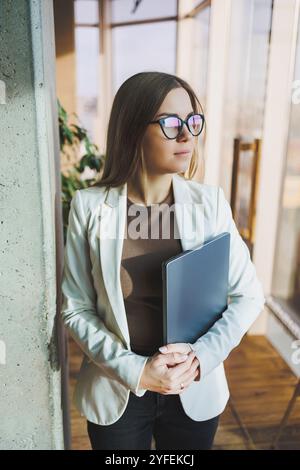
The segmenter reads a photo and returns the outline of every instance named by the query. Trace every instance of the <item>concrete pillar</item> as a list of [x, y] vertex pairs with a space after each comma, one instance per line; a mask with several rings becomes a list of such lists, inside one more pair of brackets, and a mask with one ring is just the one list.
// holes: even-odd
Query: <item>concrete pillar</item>
[[1, 166], [0, 189], [0, 299], [0, 449], [61, 449], [65, 447], [63, 432], [62, 367], [60, 362], [59, 345], [63, 346], [63, 337], [55, 320], [56, 314], [60, 307], [60, 295], [57, 295], [60, 283], [61, 260], [62, 240], [59, 174], [59, 152], [56, 107], [53, 11], [52, 0], [1, 0], [0, 5], [0, 82], [5, 93], [0, 100], [0, 146]]

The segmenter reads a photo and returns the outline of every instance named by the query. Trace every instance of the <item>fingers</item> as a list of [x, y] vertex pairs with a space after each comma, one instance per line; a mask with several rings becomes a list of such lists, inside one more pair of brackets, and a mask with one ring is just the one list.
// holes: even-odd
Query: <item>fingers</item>
[[[165, 395], [177, 394], [181, 395], [189, 386], [194, 380], [197, 376], [197, 371], [194, 371], [192, 375], [188, 376], [190, 377], [184, 380], [185, 381], [180, 382], [179, 386], [175, 387], [170, 391], [163, 393]], [[182, 383], [183, 387], [182, 389], [181, 385]]]
[[170, 353], [175, 353], [188, 354], [192, 349], [189, 343], [170, 343], [170, 344], [163, 346], [159, 348], [160, 352], [165, 354]]
[[196, 378], [198, 374], [197, 370], [193, 372], [192, 376], [191, 376], [186, 380], [180, 383], [183, 384], [183, 389], [181, 386], [180, 389], [179, 394], [183, 393], [195, 379]]
[[[182, 391], [181, 384], [188, 385], [196, 378], [198, 374], [197, 370], [198, 364], [198, 359], [194, 357], [191, 359], [186, 360], [184, 364], [178, 365], [172, 369], [169, 370], [165, 376], [164, 384], [162, 393], [171, 394], [178, 393]], [[178, 375], [178, 369], [182, 372]], [[173, 372], [176, 368], [176, 374]], [[184, 366], [184, 369], [181, 368]]]
[[195, 358], [188, 371], [185, 372], [181, 375], [175, 378], [181, 383], [185, 383], [184, 382], [189, 380], [192, 376], [194, 380], [194, 378], [198, 375], [198, 368], [199, 364]]
[[[192, 362], [188, 368], [185, 372], [175, 377], [172, 373], [172, 377], [169, 378], [170, 383], [168, 389], [167, 387], [166, 393], [170, 394], [179, 393], [183, 391], [196, 378], [198, 374], [198, 368], [199, 364], [198, 359], [194, 357]], [[180, 384], [184, 384], [184, 388], [182, 389]], [[187, 360], [185, 364], [187, 364]]]
[[177, 379], [179, 377], [184, 373], [190, 369], [191, 365], [195, 359], [195, 354], [194, 352], [189, 354], [187, 359], [183, 362], [178, 364], [170, 370], [169, 376], [173, 379]]
[[[158, 354], [155, 358], [155, 363], [153, 362], [154, 367], [164, 366], [163, 367], [169, 366], [164, 373], [164, 377], [161, 381], [160, 389], [159, 393], [166, 394], [181, 394], [186, 388], [198, 375], [197, 369], [199, 365], [199, 362], [194, 351], [186, 355], [181, 354], [177, 352], [165, 354]], [[184, 383], [184, 389], [181, 388], [181, 383]]]
[[182, 362], [187, 360], [188, 356], [187, 354], [183, 354], [176, 352], [175, 353], [159, 354], [156, 359], [158, 365], [167, 365], [165, 364], [171, 365], [175, 365]]

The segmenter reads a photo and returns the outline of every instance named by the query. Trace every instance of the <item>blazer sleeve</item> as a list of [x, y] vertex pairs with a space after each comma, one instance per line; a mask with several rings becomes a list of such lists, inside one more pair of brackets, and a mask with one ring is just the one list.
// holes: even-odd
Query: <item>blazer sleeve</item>
[[145, 365], [149, 357], [139, 355], [125, 349], [119, 337], [109, 330], [96, 312], [96, 292], [93, 285], [92, 270], [89, 253], [89, 246], [86, 236], [86, 225], [80, 190], [77, 190], [71, 200], [65, 249], [62, 285], [63, 300], [61, 313], [63, 322], [70, 334], [88, 357], [96, 364], [105, 376], [117, 381], [129, 389], [138, 396], [143, 396], [146, 390], [139, 388], [140, 379]]
[[222, 187], [217, 187], [217, 196], [216, 235], [223, 232], [230, 232], [230, 248], [228, 290], [229, 299], [227, 308], [223, 313], [222, 318], [217, 321], [204, 335], [197, 339], [195, 343], [190, 344], [200, 362], [201, 378], [209, 373], [228, 357], [229, 353], [239, 344], [242, 338], [261, 312], [265, 303], [265, 299], [262, 286], [257, 277], [255, 268], [250, 258], [249, 250], [246, 244], [241, 237], [234, 222], [230, 205], [226, 199]]

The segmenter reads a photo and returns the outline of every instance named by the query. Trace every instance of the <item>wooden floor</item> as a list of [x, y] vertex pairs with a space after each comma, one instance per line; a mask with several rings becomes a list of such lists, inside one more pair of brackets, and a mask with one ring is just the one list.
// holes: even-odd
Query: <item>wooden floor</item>
[[[225, 367], [231, 393], [231, 399], [221, 417], [220, 424], [214, 442], [214, 449], [269, 449], [272, 439], [289, 400], [292, 395], [297, 379], [264, 336], [245, 336], [239, 347], [234, 350], [225, 362]], [[70, 381], [69, 391], [71, 406], [72, 449], [90, 450], [90, 445], [86, 430], [86, 421], [73, 406], [72, 395], [82, 356], [81, 351], [71, 338], [69, 344]], [[282, 434], [278, 447], [280, 449], [300, 449], [300, 399], [299, 397], [287, 425]]]

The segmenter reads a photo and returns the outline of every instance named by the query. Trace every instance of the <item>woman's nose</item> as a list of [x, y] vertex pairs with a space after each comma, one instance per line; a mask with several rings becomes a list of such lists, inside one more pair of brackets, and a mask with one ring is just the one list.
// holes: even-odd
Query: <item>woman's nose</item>
[[193, 137], [192, 136], [188, 128], [186, 123], [184, 123], [180, 134], [178, 135], [177, 140], [179, 139], [180, 140], [184, 139], [185, 140], [189, 140]]

